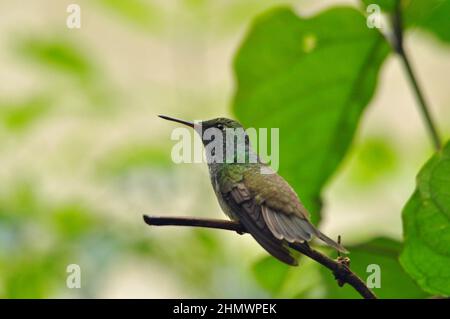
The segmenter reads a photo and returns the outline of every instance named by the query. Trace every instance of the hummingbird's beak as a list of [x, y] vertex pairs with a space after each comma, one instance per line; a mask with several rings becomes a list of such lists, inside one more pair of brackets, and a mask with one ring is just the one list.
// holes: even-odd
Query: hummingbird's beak
[[186, 121], [179, 119], [174, 118], [163, 115], [158, 115], [160, 118], [171, 121], [183, 124], [188, 126], [194, 128], [194, 123], [192, 122]]

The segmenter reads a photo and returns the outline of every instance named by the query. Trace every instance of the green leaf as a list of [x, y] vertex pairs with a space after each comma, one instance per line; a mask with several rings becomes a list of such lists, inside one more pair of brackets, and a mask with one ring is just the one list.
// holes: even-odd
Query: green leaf
[[408, 1], [404, 1], [404, 19], [406, 27], [412, 27], [416, 26], [434, 34], [436, 36], [441, 40], [445, 42], [450, 42], [450, 0], [430, 0], [414, 1], [410, 0]]
[[383, 11], [390, 12], [394, 10], [396, 5], [396, 1], [398, 0], [364, 0], [362, 1], [366, 7], [372, 4], [375, 4], [379, 6]]
[[334, 8], [307, 19], [299, 17], [286, 7], [269, 11], [256, 19], [236, 56], [234, 66], [237, 79], [237, 90], [234, 100], [234, 111], [238, 119], [247, 127], [276, 127], [280, 129], [280, 172], [296, 190], [307, 208], [311, 211], [313, 221], [317, 222], [319, 218], [320, 202], [320, 193], [324, 185], [342, 160], [351, 142], [361, 115], [373, 95], [380, 67], [390, 50], [382, 35], [376, 30], [367, 28], [365, 19], [360, 12], [350, 8]]
[[417, 188], [403, 210], [403, 222], [405, 245], [400, 258], [401, 264], [410, 276], [425, 290], [433, 294], [449, 296], [450, 292], [450, 191], [450, 141], [442, 151], [435, 154], [425, 165], [420, 172], [417, 179]]
[[[433, 34], [442, 41], [446, 42], [450, 42], [450, 0], [398, 0], [401, 1], [402, 16], [405, 28], [407, 29], [415, 27], [423, 29]], [[367, 6], [371, 4], [378, 4], [382, 10], [386, 12], [393, 12], [395, 8], [397, 0], [367, 0], [363, 0], [364, 5]]]
[[[398, 258], [401, 248], [401, 243], [392, 239], [380, 237], [354, 247], [348, 247], [350, 251], [351, 269], [363, 279], [373, 284], [375, 281], [374, 277], [370, 278], [368, 276], [373, 276], [376, 270], [370, 267], [379, 267], [380, 273], [379, 288], [371, 288], [379, 298], [424, 298], [429, 295], [423, 292], [405, 272], [399, 263]], [[349, 284], [342, 287], [337, 286], [336, 281], [326, 268], [321, 267], [321, 271], [326, 289], [326, 298], [362, 298]]]

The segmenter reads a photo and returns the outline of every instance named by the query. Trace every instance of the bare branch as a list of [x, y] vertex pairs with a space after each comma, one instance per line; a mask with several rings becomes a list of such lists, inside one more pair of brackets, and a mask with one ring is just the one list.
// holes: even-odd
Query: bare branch
[[[349, 258], [340, 256], [336, 261], [310, 247], [307, 243], [302, 244], [289, 244], [290, 247], [314, 260], [330, 270], [334, 275], [340, 287], [346, 283], [350, 285], [365, 299], [376, 299], [376, 296], [357, 275], [350, 270], [349, 265]], [[237, 232], [239, 234], [248, 233], [240, 223], [231, 221], [212, 219], [204, 219], [184, 217], [157, 217], [144, 215], [144, 220], [148, 225], [155, 226], [184, 226], [210, 228], [228, 230]]]

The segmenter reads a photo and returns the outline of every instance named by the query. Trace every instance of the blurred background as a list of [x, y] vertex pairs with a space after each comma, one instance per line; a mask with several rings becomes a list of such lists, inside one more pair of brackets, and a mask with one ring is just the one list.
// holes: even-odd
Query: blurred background
[[[75, 1], [56, 0], [20, 1], [0, 0], [0, 190], [0, 298], [92, 297], [103, 298], [271, 297], [272, 293], [258, 281], [256, 262], [267, 254], [249, 237], [229, 232], [184, 228], [150, 228], [143, 223], [142, 214], [223, 217], [212, 190], [205, 164], [174, 164], [171, 160], [171, 131], [175, 126], [156, 117], [159, 113], [187, 119], [206, 119], [222, 116], [232, 117], [230, 106], [234, 90], [232, 59], [254, 16], [275, 5], [288, 4], [304, 17], [336, 4], [358, 5], [358, 1], [299, 0], [295, 1], [260, 0], [78, 0], [81, 10], [81, 29], [66, 28], [67, 6]], [[390, 55], [382, 70], [376, 94], [366, 112], [351, 150], [327, 188], [321, 228], [332, 237], [345, 233], [344, 243], [351, 244], [377, 236], [401, 238], [401, 209], [414, 189], [416, 172], [433, 152], [411, 91], [397, 58]], [[412, 61], [440, 129], [450, 128], [450, 92], [447, 87], [450, 70], [450, 49], [428, 34], [412, 30], [405, 39]], [[303, 291], [292, 292], [293, 282], [274, 296], [322, 297], [324, 293], [314, 283], [317, 267], [308, 262], [297, 272]], [[77, 263], [81, 268], [81, 289], [66, 288], [66, 266]]]

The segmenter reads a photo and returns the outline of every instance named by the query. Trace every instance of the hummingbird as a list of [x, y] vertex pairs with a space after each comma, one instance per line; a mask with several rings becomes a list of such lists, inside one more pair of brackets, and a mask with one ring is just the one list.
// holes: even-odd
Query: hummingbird
[[[348, 253], [344, 247], [318, 230], [309, 220], [309, 213], [291, 186], [256, 155], [251, 146], [249, 138], [241, 124], [234, 120], [226, 118], [217, 118], [209, 120], [196, 122], [187, 121], [163, 115], [158, 116], [163, 119], [183, 124], [194, 129], [200, 136], [205, 149], [214, 139], [205, 133], [209, 128], [224, 136], [216, 141], [222, 149], [222, 154], [232, 154], [236, 160], [239, 152], [245, 152], [244, 157], [245, 161], [232, 161], [218, 160], [214, 156], [217, 150], [206, 152], [209, 173], [212, 185], [220, 206], [226, 215], [232, 220], [240, 223], [255, 240], [270, 254], [282, 262], [294, 266], [299, 265], [289, 249], [289, 243], [306, 243], [316, 237], [341, 253]], [[229, 130], [239, 130], [245, 135], [238, 142], [230, 145], [224, 137]], [[253, 156], [257, 161], [248, 160]], [[226, 148], [233, 147], [232, 151]]]

